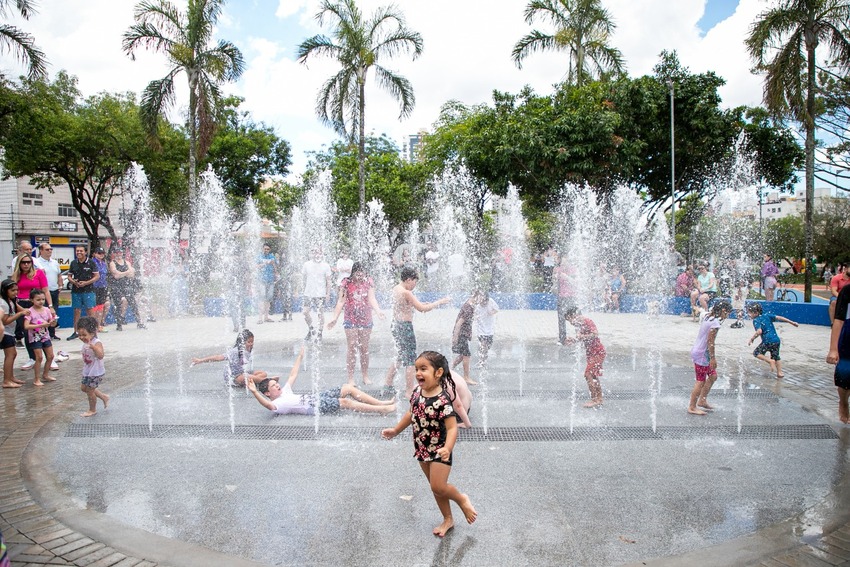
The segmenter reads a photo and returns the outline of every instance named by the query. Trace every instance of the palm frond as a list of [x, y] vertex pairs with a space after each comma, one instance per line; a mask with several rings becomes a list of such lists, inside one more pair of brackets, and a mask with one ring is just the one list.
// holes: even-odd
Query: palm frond
[[155, 51], [167, 53], [172, 52], [175, 43], [172, 38], [162, 33], [157, 27], [150, 23], [146, 22], [142, 22], [130, 26], [127, 31], [123, 34], [122, 45], [123, 51], [133, 60], [135, 60], [135, 51], [137, 47], [152, 47]]
[[40, 49], [36, 47], [34, 38], [30, 35], [15, 27], [10, 25], [0, 24], [0, 53], [5, 52], [7, 50], [14, 52], [18, 60], [22, 63], [27, 66], [29, 78], [34, 80], [46, 77], [47, 73], [47, 62], [44, 54]]
[[[22, 18], [28, 20], [31, 14], [36, 13], [35, 4], [32, 0], [14, 0], [15, 8]], [[10, 0], [0, 0], [0, 16], [5, 17], [10, 13]]]
[[331, 39], [326, 36], [320, 34], [304, 40], [298, 47], [297, 54], [297, 62], [305, 64], [308, 57], [312, 55], [315, 56], [326, 56], [336, 58], [341, 51], [341, 47], [333, 43]]
[[520, 39], [514, 47], [512, 53], [512, 58], [519, 69], [522, 68], [522, 62], [528, 55], [537, 51], [543, 51], [550, 50], [558, 46], [554, 36], [546, 34], [538, 30], [533, 30], [529, 34]]
[[403, 27], [400, 27], [381, 38], [372, 49], [377, 59], [382, 56], [393, 57], [401, 53], [410, 53], [414, 61], [422, 53], [424, 45], [422, 37], [419, 33], [415, 32]]
[[150, 142], [154, 147], [158, 147], [158, 131], [159, 119], [173, 102], [174, 98], [174, 78], [180, 72], [180, 68], [175, 67], [162, 79], [151, 81], [144, 90], [140, 105], [140, 119]]
[[391, 93], [401, 104], [401, 109], [399, 119], [407, 118], [412, 112], [415, 105], [415, 95], [412, 85], [408, 79], [394, 73], [379, 65], [374, 65], [376, 80], [380, 86]]
[[176, 42], [188, 42], [185, 32], [186, 25], [178, 8], [173, 4], [167, 0], [157, 0], [156, 2], [149, 0], [143, 0], [136, 5], [134, 12], [134, 19], [139, 23], [147, 23], [160, 30], [160, 35], [171, 37]]

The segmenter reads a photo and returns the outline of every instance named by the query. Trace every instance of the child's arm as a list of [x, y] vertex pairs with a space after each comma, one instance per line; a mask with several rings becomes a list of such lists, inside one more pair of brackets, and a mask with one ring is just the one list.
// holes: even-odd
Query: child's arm
[[775, 318], [777, 321], [784, 322], [788, 323], [798, 328], [799, 324], [791, 320], [781, 316], [776, 315]]
[[440, 457], [442, 461], [447, 462], [451, 454], [457, 439], [458, 433], [457, 420], [455, 415], [445, 417], [444, 422], [446, 429], [446, 441], [444, 446], [437, 450], [437, 453]]
[[26, 330], [34, 330], [39, 329], [45, 326], [44, 324], [36, 324], [31, 322], [31, 318], [33, 317], [31, 310], [25, 311], [24, 328]]
[[411, 305], [419, 312], [428, 312], [439, 306], [450, 302], [452, 298], [446, 297], [442, 298], [434, 302], [428, 303], [421, 303], [418, 299], [411, 291], [405, 289], [404, 295]]
[[827, 363], [832, 364], [837, 364], [839, 359], [838, 347], [839, 337], [840, 337], [845, 320], [837, 318], [833, 322], [830, 338], [830, 345], [828, 354], [826, 360]]
[[711, 369], [716, 369], [717, 365], [715, 351], [715, 343], [718, 330], [717, 328], [710, 330], [708, 341], [709, 365]]
[[93, 344], [89, 343], [89, 346], [96, 358], [100, 359], [104, 359], [104, 347], [102, 342], [98, 341], [97, 343]]
[[306, 348], [302, 345], [302, 346], [291, 370], [287, 383], [292, 388], [298, 376], [300, 365]]
[[344, 286], [340, 286], [339, 291], [337, 304], [336, 304], [333, 316], [326, 326], [328, 330], [332, 329], [335, 325], [343, 308], [346, 294]]
[[253, 377], [249, 376], [247, 379], [247, 386], [258, 402], [266, 408], [272, 411], [276, 410], [276, 408], [272, 402], [262, 394], [258, 390], [254, 382]]
[[412, 424], [412, 413], [408, 410], [398, 423], [392, 428], [387, 428], [381, 431], [382, 438], [389, 440], [394, 438], [410, 425]]
[[380, 305], [377, 301], [374, 290], [374, 288], [370, 287], [368, 293], [368, 302], [376, 314], [377, 314], [378, 318], [383, 320], [385, 317]]
[[212, 355], [207, 357], [199, 358], [192, 358], [192, 364], [200, 364], [210, 362], [218, 362], [226, 360], [226, 356], [220, 354], [218, 355]]
[[762, 328], [757, 328], [754, 334], [748, 342], [748, 344], [752, 344], [756, 338], [758, 338], [761, 334], [762, 336]]
[[456, 343], [458, 339], [460, 331], [465, 321], [465, 319], [461, 317], [458, 317], [454, 326], [452, 334], [452, 344]]

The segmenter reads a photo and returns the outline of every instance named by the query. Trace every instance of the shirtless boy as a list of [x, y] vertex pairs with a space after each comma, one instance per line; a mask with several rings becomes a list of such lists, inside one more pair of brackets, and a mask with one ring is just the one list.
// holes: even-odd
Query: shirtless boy
[[446, 297], [430, 303], [421, 303], [412, 292], [418, 282], [419, 277], [415, 269], [406, 265], [401, 271], [400, 283], [393, 287], [392, 291], [393, 307], [393, 319], [391, 328], [396, 350], [396, 358], [388, 370], [386, 378], [386, 389], [392, 388], [397, 370], [400, 366], [405, 368], [406, 386], [406, 395], [409, 399], [414, 387], [414, 365], [418, 354], [415, 335], [412, 322], [414, 309], [420, 312], [428, 312], [439, 306], [450, 302], [450, 298]]

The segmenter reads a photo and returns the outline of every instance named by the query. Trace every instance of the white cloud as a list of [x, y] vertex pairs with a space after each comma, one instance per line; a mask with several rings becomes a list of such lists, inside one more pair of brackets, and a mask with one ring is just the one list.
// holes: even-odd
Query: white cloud
[[[417, 103], [411, 118], [398, 122], [398, 104], [371, 82], [367, 90], [367, 130], [387, 134], [397, 141], [433, 123], [442, 104], [454, 98], [467, 104], [488, 103], [493, 89], [517, 93], [526, 84], [540, 93], [551, 92], [551, 85], [562, 79], [568, 66], [564, 53], [532, 53], [519, 70], [509, 57], [514, 43], [533, 28], [522, 19], [527, 0], [430, 0], [426, 2], [396, 1], [410, 27], [423, 35], [425, 51], [416, 62], [405, 56], [381, 63], [409, 79], [414, 85]], [[243, 106], [293, 144], [296, 170], [304, 166], [303, 152], [334, 140], [335, 135], [315, 118], [315, 98], [322, 83], [338, 69], [331, 60], [311, 59], [307, 67], [294, 61], [296, 45], [314, 33], [330, 33], [315, 22], [320, 0], [280, 0], [276, 3], [253, 0], [230, 0], [219, 35], [242, 46], [247, 68], [239, 83], [224, 88], [246, 98]], [[704, 35], [697, 27], [707, 0], [603, 0], [618, 26], [611, 42], [623, 52], [632, 77], [651, 73], [661, 50], [677, 50], [682, 63], [696, 73], [711, 70], [728, 80], [721, 92], [725, 105], [758, 104], [761, 98], [761, 79], [750, 74], [751, 63], [742, 44], [750, 24], [763, 6], [760, 0], [742, 0], [734, 14]], [[41, 0], [41, 10], [28, 21], [15, 23], [33, 35], [50, 60], [52, 72], [63, 67], [80, 78], [80, 86], [87, 95], [103, 90], [140, 92], [150, 80], [166, 74], [165, 57], [140, 49], [134, 62], [121, 51], [121, 36], [133, 22], [133, 0]], [[276, 36], [263, 36], [257, 25], [248, 25], [248, 14], [256, 18], [260, 9], [275, 10], [266, 16], [283, 22], [288, 37], [282, 38], [280, 25], [264, 27]], [[358, 0], [358, 4], [367, 15], [377, 7], [391, 4], [390, 0]], [[0, 67], [13, 68], [10, 54], [0, 57]]]

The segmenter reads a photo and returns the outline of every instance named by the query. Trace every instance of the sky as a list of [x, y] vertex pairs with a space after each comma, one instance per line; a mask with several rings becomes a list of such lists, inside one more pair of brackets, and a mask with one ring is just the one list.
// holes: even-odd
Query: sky
[[[424, 51], [416, 61], [404, 56], [380, 63], [412, 81], [417, 103], [411, 116], [400, 122], [398, 104], [371, 80], [366, 89], [366, 129], [373, 135], [385, 134], [401, 146], [408, 135], [432, 127], [443, 104], [453, 99], [468, 105], [492, 102], [492, 90], [515, 93], [528, 84], [539, 94], [551, 93], [552, 85], [564, 79], [568, 63], [565, 53], [535, 53], [525, 59], [522, 70], [515, 66], [510, 56], [513, 45], [533, 28], [522, 17], [527, 0], [395, 0], [409, 27], [423, 35]], [[298, 45], [307, 37], [332, 31], [321, 27], [315, 18], [320, 0], [227, 0], [215, 36], [235, 43], [243, 53], [247, 68], [238, 83], [224, 85], [223, 91], [246, 99], [241, 108], [250, 112], [254, 120], [269, 125], [293, 146], [293, 174], [301, 173], [309, 160], [305, 152], [318, 150], [336, 140], [336, 135], [316, 119], [315, 102], [322, 83], [339, 69], [332, 60], [316, 58], [303, 65], [295, 60]], [[766, 0], [601, 0], [617, 26], [610, 43], [622, 51], [630, 77], [650, 74], [662, 50], [677, 50], [681, 63], [695, 73], [713, 71], [727, 81], [720, 91], [724, 107], [761, 104], [762, 79], [750, 73], [752, 64], [742, 43], [753, 20], [771, 4]], [[51, 77], [63, 69], [78, 77], [80, 89], [86, 97], [102, 91], [141, 93], [149, 81], [164, 77], [168, 70], [164, 55], [139, 49], [133, 61], [121, 49], [122, 34], [132, 25], [135, 0], [36, 0], [38, 12], [25, 21], [8, 15], [4, 18], [32, 35], [49, 60]], [[0, 70], [16, 76], [23, 70], [10, 52], [0, 53]], [[185, 75], [179, 76], [175, 119], [188, 102]], [[357, 0], [365, 15], [391, 0]], [[543, 22], [533, 27], [550, 32]], [[171, 0], [179, 6], [186, 6], [182, 0]]]

